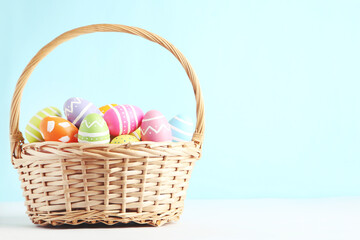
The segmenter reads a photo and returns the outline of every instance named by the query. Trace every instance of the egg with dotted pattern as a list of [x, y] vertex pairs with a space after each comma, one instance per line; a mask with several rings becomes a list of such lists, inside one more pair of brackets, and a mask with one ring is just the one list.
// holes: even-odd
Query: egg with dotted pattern
[[110, 136], [108, 127], [105, 121], [101, 115], [96, 113], [91, 113], [86, 116], [83, 120], [80, 126], [78, 136], [78, 141], [81, 143], [102, 144], [105, 144], [110, 142]]
[[131, 105], [126, 104], [124, 105], [119, 105], [112, 108], [107, 111], [104, 115], [104, 119], [109, 127], [110, 133], [112, 136], [127, 135], [131, 133], [137, 129], [141, 125], [142, 121], [144, 115], [142, 111], [139, 107]]
[[43, 119], [44, 118], [48, 116], [56, 116], [61, 117], [61, 113], [59, 109], [55, 107], [46, 107], [35, 114], [30, 120], [27, 125], [25, 129], [25, 136], [27, 140], [31, 143], [34, 142], [40, 142], [44, 141], [44, 139], [41, 134], [40, 128], [40, 124]]
[[111, 144], [123, 144], [135, 142], [139, 142], [139, 141], [135, 136], [131, 135], [122, 135], [115, 137], [111, 142]]

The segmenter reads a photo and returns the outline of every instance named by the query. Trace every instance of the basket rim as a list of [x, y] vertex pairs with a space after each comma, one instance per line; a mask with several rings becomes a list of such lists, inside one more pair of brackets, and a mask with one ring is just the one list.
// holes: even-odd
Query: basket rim
[[50, 141], [44, 141], [46, 142], [27, 143], [22, 146], [22, 151], [18, 157], [13, 157], [13, 164], [15, 168], [41, 161], [44, 163], [47, 161], [64, 160], [78, 159], [111, 161], [121, 159], [128, 159], [132, 161], [137, 159], [141, 160], [161, 159], [165, 160], [169, 158], [187, 159], [190, 158], [198, 160], [201, 158], [202, 152], [201, 145], [193, 141], [185, 142], [149, 142], [149, 141], [121, 144], [99, 144], [77, 143], [66, 143]]
[[170, 141], [155, 142], [153, 141], [145, 141], [131, 142], [122, 144], [102, 143], [104, 144], [94, 143], [87, 143], [73, 142], [65, 143], [57, 141], [45, 141], [41, 142], [25, 143], [22, 144], [22, 147], [25, 148], [29, 146], [42, 145], [48, 145], [48, 144], [52, 145], [79, 146], [99, 147], [110, 146], [114, 146], [114, 148], [121, 146], [135, 146], [140, 145], [155, 146], [176, 145], [185, 145], [191, 143], [198, 146], [200, 145], [196, 142], [191, 140], [191, 141], [174, 142]]

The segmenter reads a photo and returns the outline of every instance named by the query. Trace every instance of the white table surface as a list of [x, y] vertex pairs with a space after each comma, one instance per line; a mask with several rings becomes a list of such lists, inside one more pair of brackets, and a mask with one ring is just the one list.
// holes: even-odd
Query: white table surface
[[257, 199], [235, 200], [186, 200], [184, 212], [180, 220], [176, 223], [167, 224], [161, 227], [150, 227], [141, 225], [128, 227], [124, 226], [108, 227], [102, 225], [73, 227], [40, 227], [32, 224], [24, 212], [25, 208], [22, 203], [0, 203], [0, 240], [17, 239], [29, 240], [34, 239], [38, 240], [42, 239], [53, 240], [59, 239], [66, 240], [77, 239], [81, 240], [98, 239], [119, 239], [123, 240], [150, 239], [162, 240], [189, 239], [238, 239], [245, 240], [250, 239], [279, 240], [284, 239], [319, 240], [324, 239], [345, 240], [360, 239], [360, 197], [352, 198], [308, 199]]

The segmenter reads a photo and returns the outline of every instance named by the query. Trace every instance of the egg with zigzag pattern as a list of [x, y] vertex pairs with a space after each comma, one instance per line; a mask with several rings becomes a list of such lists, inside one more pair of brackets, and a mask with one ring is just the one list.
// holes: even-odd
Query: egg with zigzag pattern
[[172, 137], [170, 125], [164, 115], [160, 112], [156, 110], [152, 110], [147, 112], [144, 116], [141, 126], [142, 141], [153, 141], [157, 142], [170, 141], [172, 140]]
[[86, 116], [83, 120], [80, 126], [78, 134], [78, 141], [81, 143], [102, 144], [105, 144], [110, 142], [110, 138], [109, 129], [105, 121], [101, 115], [96, 113], [91, 113]]
[[101, 111], [92, 103], [90, 101], [83, 99], [79, 97], [74, 97], [67, 100], [64, 105], [64, 113], [67, 119], [71, 122], [77, 127], [79, 127], [83, 120], [88, 114], [95, 113], [102, 115]]

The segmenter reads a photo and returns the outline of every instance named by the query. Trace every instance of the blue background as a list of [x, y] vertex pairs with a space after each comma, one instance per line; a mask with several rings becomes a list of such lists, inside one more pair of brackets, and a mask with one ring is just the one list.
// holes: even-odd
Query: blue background
[[[1, 131], [0, 148], [0, 201], [23, 201], [17, 174], [10, 163], [8, 135], [8, 115], [11, 97], [17, 80], [25, 66], [41, 47], [63, 32], [79, 26], [97, 23], [117, 23], [144, 28], [166, 38], [181, 50], [193, 65], [200, 79], [206, 106], [206, 135], [202, 160], [197, 162], [189, 188], [188, 198], [260, 198], [264, 197], [301, 198], [360, 195], [360, 95], [360, 28], [359, 1], [276, 1], [13, 1], [0, 1], [0, 82]], [[169, 118], [180, 112], [195, 116], [195, 103], [190, 83], [180, 64], [169, 52], [157, 45], [135, 36], [116, 33], [98, 33], [79, 37], [60, 46], [41, 62], [30, 78], [24, 92], [21, 108], [20, 127], [23, 131], [27, 122], [38, 110], [50, 105], [61, 108], [67, 98], [74, 96], [84, 97], [99, 106], [110, 103], [128, 103], [140, 106], [145, 111], [152, 109], [160, 110]]]

